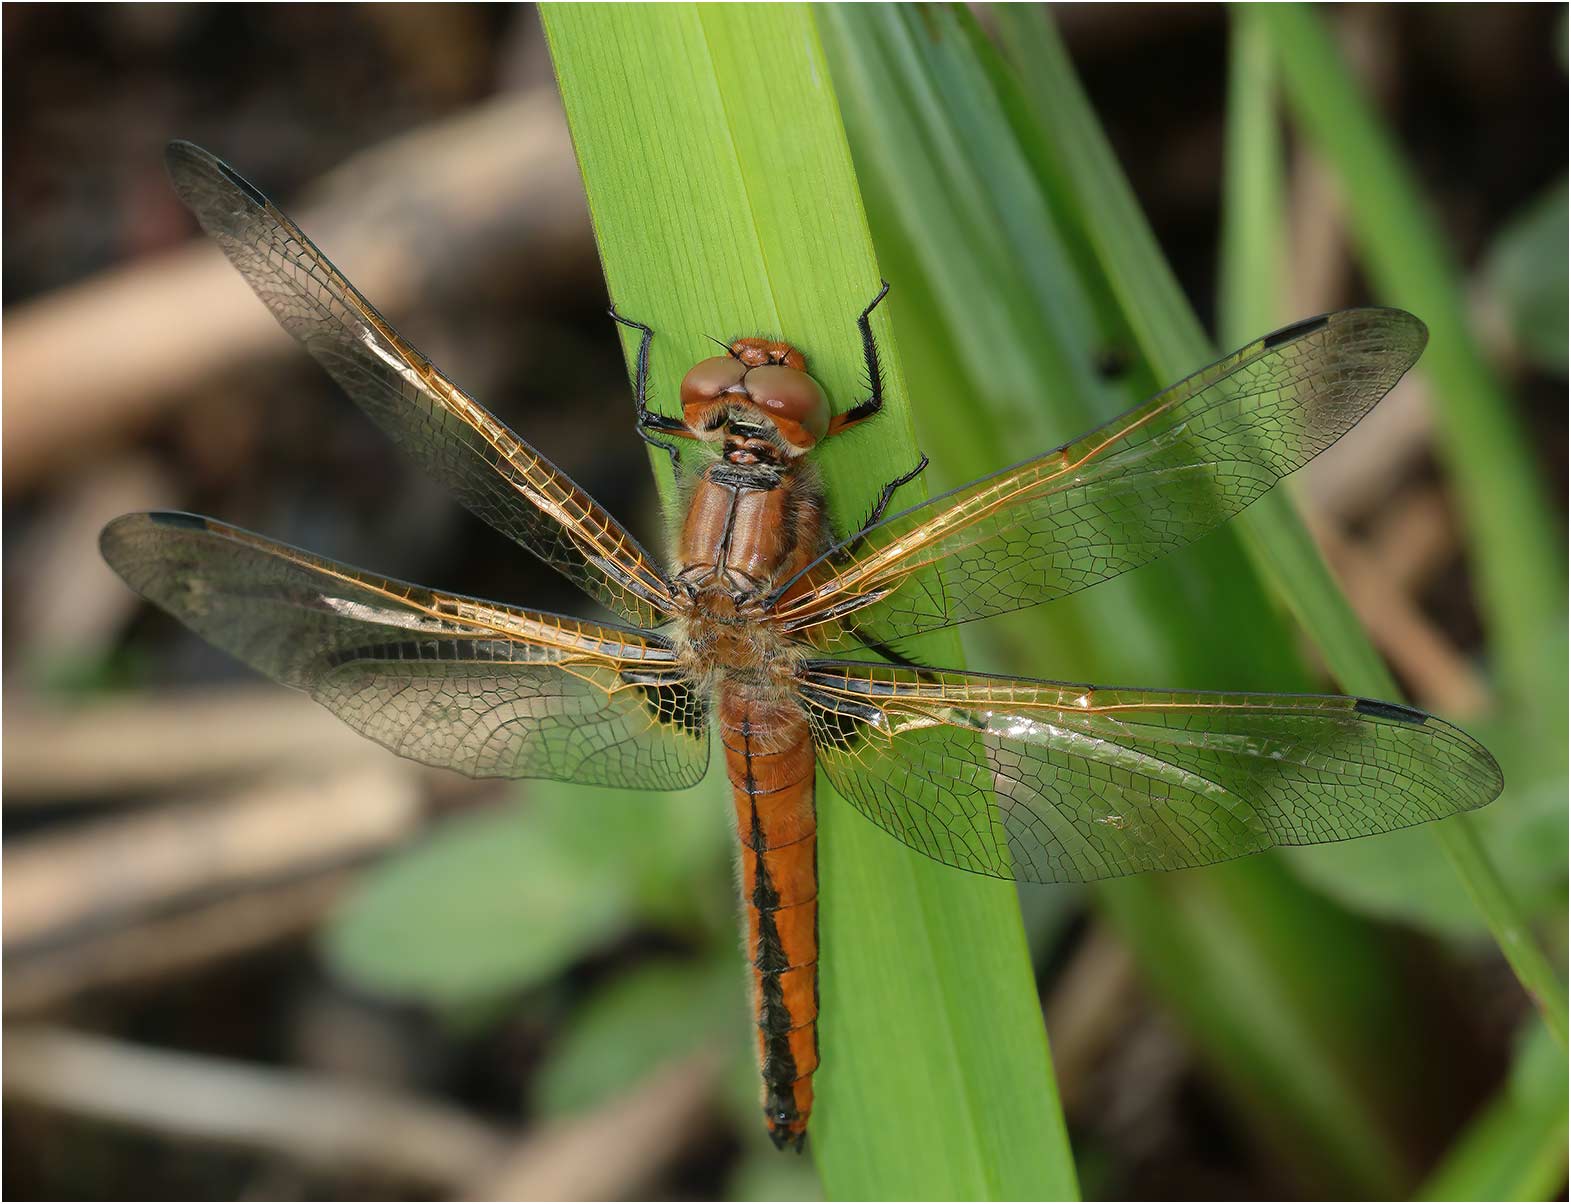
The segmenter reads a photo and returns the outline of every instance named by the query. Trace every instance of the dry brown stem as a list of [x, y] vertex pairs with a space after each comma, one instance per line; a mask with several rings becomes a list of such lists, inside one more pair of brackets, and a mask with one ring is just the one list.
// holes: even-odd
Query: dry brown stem
[[[182, 392], [264, 355], [282, 353], [291, 343], [237, 278], [215, 246], [195, 240], [173, 252], [122, 267], [6, 313], [3, 333], [5, 490], [11, 496], [91, 452], [97, 443], [148, 421]], [[551, 88], [502, 98], [364, 153], [324, 181], [324, 200], [301, 207], [296, 219], [379, 307], [394, 316], [414, 305], [436, 277], [469, 277], [495, 258], [530, 247], [543, 265], [592, 246], [580, 182], [559, 107]]]
[[601, 1108], [519, 1137], [444, 1104], [384, 1089], [368, 1089], [315, 1075], [269, 1069], [177, 1052], [151, 1049], [53, 1027], [9, 1027], [3, 1081], [7, 1099], [57, 1109], [183, 1140], [205, 1141], [269, 1152], [338, 1173], [365, 1172], [404, 1179], [474, 1199], [609, 1199], [629, 1197], [680, 1151], [701, 1128], [723, 1060], [718, 1052], [706, 1051], [668, 1064]]
[[75, 706], [45, 703], [14, 694], [4, 700], [4, 801], [6, 806], [154, 792], [286, 766], [301, 769], [359, 762], [394, 764], [393, 756], [354, 732], [302, 694], [269, 684], [212, 690], [190, 690], [162, 698], [140, 694], [112, 701]]
[[4, 853], [3, 930], [8, 954], [22, 947], [118, 927], [147, 916], [164, 913], [182, 901], [215, 898], [274, 880], [334, 868], [403, 840], [420, 822], [420, 793], [411, 775], [391, 766], [361, 765], [329, 774], [267, 780], [233, 796], [75, 825], [68, 832], [9, 843]]
[[1066, 1109], [1073, 1109], [1081, 1100], [1090, 1072], [1131, 1023], [1139, 1002], [1134, 961], [1126, 946], [1109, 934], [1105, 928], [1096, 925], [1080, 945], [1046, 1001], [1045, 1018], [1061, 1100]]
[[90, 992], [135, 987], [193, 971], [279, 943], [302, 938], [313, 932], [358, 876], [355, 870], [339, 870], [258, 888], [237, 896], [190, 908], [172, 916], [149, 919], [128, 928], [102, 932], [33, 951], [25, 956], [7, 956], [4, 979], [4, 1011], [7, 1019], [40, 1015]]
[[473, 1178], [477, 1168], [499, 1162], [510, 1145], [501, 1130], [447, 1106], [382, 1089], [366, 1089], [315, 1076], [136, 1046], [55, 1028], [8, 1028], [2, 1077], [7, 1097], [187, 1140], [193, 1139], [262, 1150], [341, 1172], [367, 1171], [449, 1190]]
[[1455, 518], [1441, 489], [1432, 486], [1408, 489], [1374, 517], [1363, 545], [1371, 563], [1378, 565], [1393, 588], [1411, 593], [1423, 589], [1460, 550], [1461, 541]]
[[713, 1048], [667, 1064], [628, 1091], [592, 1113], [555, 1122], [522, 1141], [500, 1164], [471, 1180], [464, 1191], [467, 1199], [496, 1200], [598, 1200], [623, 1198], [648, 1181], [653, 1172], [679, 1154], [701, 1129], [723, 1062], [723, 1055]]
[[1393, 585], [1382, 563], [1374, 559], [1367, 550], [1338, 532], [1332, 524], [1310, 521], [1313, 532], [1354, 609], [1375, 644], [1407, 683], [1417, 704], [1460, 720], [1484, 711], [1490, 702], [1487, 687], [1473, 667], [1404, 590]]

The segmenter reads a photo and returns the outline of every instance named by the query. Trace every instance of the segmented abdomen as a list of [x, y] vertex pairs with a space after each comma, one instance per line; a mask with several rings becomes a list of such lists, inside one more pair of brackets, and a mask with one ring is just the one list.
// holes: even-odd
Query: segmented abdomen
[[750, 962], [766, 1125], [778, 1148], [792, 1142], [800, 1150], [812, 1105], [811, 1077], [818, 1064], [816, 815], [814, 805], [814, 753], [806, 718], [796, 706], [753, 700], [732, 686], [721, 689], [719, 721], [736, 809], [740, 842], [747, 956]]

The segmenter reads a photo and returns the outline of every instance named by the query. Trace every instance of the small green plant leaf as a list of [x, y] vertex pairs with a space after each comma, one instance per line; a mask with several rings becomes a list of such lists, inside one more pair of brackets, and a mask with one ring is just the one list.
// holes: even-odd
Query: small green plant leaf
[[1500, 233], [1491, 249], [1485, 270], [1491, 293], [1499, 300], [1518, 343], [1534, 365], [1565, 378], [1567, 374], [1568, 330], [1571, 326], [1571, 307], [1567, 307], [1571, 283], [1568, 273], [1568, 190], [1564, 179], [1533, 202]]
[[534, 1100], [543, 1113], [554, 1116], [589, 1109], [618, 1094], [668, 1060], [717, 1043], [733, 1044], [738, 1055], [746, 1058], [746, 1024], [737, 1007], [737, 988], [744, 980], [741, 962], [734, 957], [691, 962], [664, 960], [644, 965], [602, 987], [574, 1016], [535, 1081]]
[[627, 927], [640, 913], [641, 877], [649, 872], [645, 826], [674, 821], [677, 809], [694, 807], [695, 795], [632, 795], [624, 791], [568, 787], [552, 783], [530, 793], [530, 802], [444, 820], [425, 842], [386, 861], [335, 917], [324, 937], [325, 954], [332, 968], [364, 989], [446, 1010], [465, 1010], [544, 983]]

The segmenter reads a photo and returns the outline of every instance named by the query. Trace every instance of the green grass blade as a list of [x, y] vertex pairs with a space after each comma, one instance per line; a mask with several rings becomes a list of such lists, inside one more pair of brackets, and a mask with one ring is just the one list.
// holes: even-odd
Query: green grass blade
[[1547, 1028], [1563, 1052], [1568, 1048], [1568, 1002], [1566, 986], [1557, 973], [1479, 839], [1474, 824], [1452, 821], [1439, 825], [1436, 833], [1476, 906], [1484, 916], [1497, 945], [1544, 1020]]
[[[1297, 122], [1339, 177], [1360, 258], [1381, 296], [1422, 316], [1431, 329], [1431, 342], [1419, 370], [1428, 376], [1435, 395], [1440, 448], [1458, 492], [1501, 681], [1512, 703], [1537, 704], [1566, 697], [1564, 658], [1545, 657], [1543, 650], [1564, 634], [1566, 581], [1563, 543], [1552, 531], [1542, 483], [1511, 403], [1469, 328], [1461, 276], [1396, 146], [1356, 86], [1317, 13], [1298, 5], [1269, 5], [1260, 12], [1281, 61], [1285, 91]], [[1564, 719], [1552, 726], [1563, 756]]]
[[[1492, 383], [1469, 332], [1463, 327], [1459, 293], [1446, 279], [1448, 273], [1414, 191], [1401, 172], [1400, 159], [1358, 97], [1317, 20], [1302, 10], [1284, 20], [1272, 5], [1235, 10], [1236, 81], [1248, 85], [1270, 75], [1273, 58], [1281, 53], [1286, 79], [1297, 82], [1300, 118], [1341, 149], [1340, 164], [1348, 192], [1364, 196], [1365, 262], [1385, 261], [1384, 277], [1395, 299], [1402, 302], [1404, 288], [1432, 326], [1428, 365], [1470, 363], [1450, 392], [1453, 424], [1486, 421], [1498, 427], [1488, 444], [1494, 471], [1504, 471], [1516, 439], [1505, 398], [1487, 392]], [[1229, 150], [1230, 185], [1224, 240], [1227, 251], [1222, 312], [1239, 325], [1228, 331], [1230, 338], [1251, 326], [1251, 311], [1280, 295], [1270, 269], [1277, 219], [1270, 211], [1273, 189], [1259, 180], [1274, 173], [1277, 150], [1256, 126], [1273, 119], [1273, 97], [1233, 98]], [[1541, 1011], [1562, 1049], [1568, 1040], [1566, 990], [1544, 955], [1482, 845], [1471, 819], [1462, 817], [1436, 827], [1436, 836], [1511, 966]], [[1396, 699], [1399, 687], [1336, 590], [1312, 545], [1288, 562], [1283, 550], [1303, 545], [1272, 538], [1264, 541], [1273, 575], [1287, 585], [1300, 621], [1317, 639], [1331, 669], [1347, 690]], [[1499, 612], [1493, 634], [1509, 645], [1512, 622], [1532, 622], [1530, 606], [1508, 616]], [[1545, 686], [1543, 645], [1535, 645], [1534, 688]], [[1512, 467], [1526, 474], [1513, 480], [1533, 480], [1524, 455]], [[1249, 281], [1247, 255], [1262, 269]], [[1398, 233], [1402, 226], [1397, 246], [1388, 248], [1382, 240]], [[1480, 573], [1489, 573], [1488, 556], [1479, 557]], [[1540, 515], [1543, 509], [1525, 498], [1520, 501]], [[1458, 489], [1467, 491], [1469, 479], [1457, 476]], [[1511, 674], [1509, 646], [1503, 658]]]
[[1226, 118], [1218, 305], [1219, 342], [1227, 346], [1242, 345], [1262, 330], [1280, 324], [1285, 238], [1282, 148], [1277, 113], [1277, 88], [1273, 49], [1255, 11], [1241, 5], [1232, 15]]
[[[1064, 175], [1087, 217], [1093, 246], [1147, 356], [1177, 378], [1211, 354], [1200, 326], [1169, 271], [1112, 154], [1077, 88], [1061, 45], [1044, 21], [1006, 9], [999, 18], [1016, 48], [1034, 68], [1021, 76], [1035, 95], [1033, 110], [1069, 165]], [[1283, 490], [1268, 495], [1235, 521], [1257, 565], [1320, 648], [1343, 688], [1355, 693], [1396, 699], [1396, 686], [1340, 592]], [[1552, 1031], [1565, 1032], [1564, 989], [1536, 944], [1525, 938], [1528, 926], [1470, 830], [1466, 816], [1435, 826], [1436, 834], [1506, 957], [1532, 997], [1547, 1013]], [[1273, 44], [1280, 55], [1283, 41], [1278, 31]], [[1278, 6], [1266, 6], [1273, 20]]]
[[[1420, 366], [1432, 383], [1441, 448], [1465, 514], [1469, 542], [1509, 725], [1524, 736], [1500, 751], [1526, 750], [1526, 757], [1505, 757], [1508, 791], [1496, 808], [1511, 807], [1538, 778], [1564, 779], [1566, 764], [1565, 564], [1551, 530], [1544, 491], [1509, 400], [1469, 328], [1463, 282], [1398, 151], [1353, 81], [1317, 14], [1296, 5], [1262, 6], [1255, 18], [1280, 57], [1284, 86], [1297, 121], [1340, 178], [1361, 260], [1384, 296], [1420, 314], [1431, 327], [1431, 344]], [[1465, 819], [1438, 826], [1437, 837], [1510, 964], [1563, 1048], [1568, 1038], [1566, 986], [1534, 940], [1520, 909], [1479, 839], [1478, 823]], [[1371, 650], [1326, 647], [1329, 663], [1348, 687], [1365, 693], [1388, 689], [1389, 678]]]
[[1420, 1200], [1541, 1200], [1558, 1197], [1567, 1175], [1567, 1071], [1564, 1053], [1553, 1046], [1545, 1030], [1534, 1025], [1518, 1051], [1509, 1081], [1472, 1121], [1416, 1195]]
[[[1284, 203], [1274, 50], [1254, 10], [1242, 5], [1233, 10], [1218, 297], [1219, 342], [1234, 347], [1300, 316], [1283, 312]], [[1295, 482], [1289, 480], [1268, 500], [1266, 510], [1242, 516], [1239, 526], [1258, 569], [1288, 606], [1303, 629], [1315, 633], [1323, 656], [1339, 681], [1343, 672], [1364, 672], [1363, 692], [1382, 697], [1396, 697], [1396, 685], [1370, 648], [1359, 622], [1293, 507]]]
[[[546, 5], [544, 18], [612, 295], [624, 312], [656, 327], [652, 367], [657, 409], [675, 412], [675, 384], [689, 365], [713, 351], [703, 337], [778, 330], [806, 349], [815, 374], [841, 408], [860, 396], [862, 364], [853, 322], [880, 279], [830, 81], [811, 15], [802, 6], [657, 6]], [[830, 1196], [896, 1198], [1067, 1197], [1076, 1187], [1015, 897], [1010, 886], [948, 871], [902, 848], [851, 811], [820, 783], [822, 1066], [811, 1146]], [[908, 470], [916, 458], [899, 355], [886, 310], [876, 318], [892, 401], [877, 429], [825, 445], [820, 459], [835, 514], [860, 517], [886, 482]], [[920, 655], [953, 662], [959, 644], [949, 636], [922, 643]], [[660, 455], [655, 462], [670, 505], [669, 478]]]

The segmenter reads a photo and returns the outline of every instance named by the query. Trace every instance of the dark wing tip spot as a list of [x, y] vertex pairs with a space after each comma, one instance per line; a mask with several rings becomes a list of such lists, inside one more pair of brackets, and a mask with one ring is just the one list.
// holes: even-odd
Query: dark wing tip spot
[[265, 208], [268, 203], [266, 197], [243, 177], [221, 160], [214, 158], [213, 162], [219, 171], [232, 183], [243, 192], [260, 207]]
[[221, 159], [196, 144], [186, 140], [173, 140], [166, 145], [165, 152], [166, 165], [184, 200], [185, 190], [196, 171], [215, 170], [237, 188], [249, 199], [260, 207], [267, 207], [267, 198], [248, 181]]
[[1271, 333], [1263, 338], [1263, 349], [1270, 350], [1327, 326], [1329, 321], [1329, 315], [1322, 316], [1298, 322]]
[[1362, 698], [1358, 698], [1355, 703], [1355, 711], [1360, 714], [1418, 725], [1425, 723], [1429, 717], [1426, 712], [1404, 705]]

